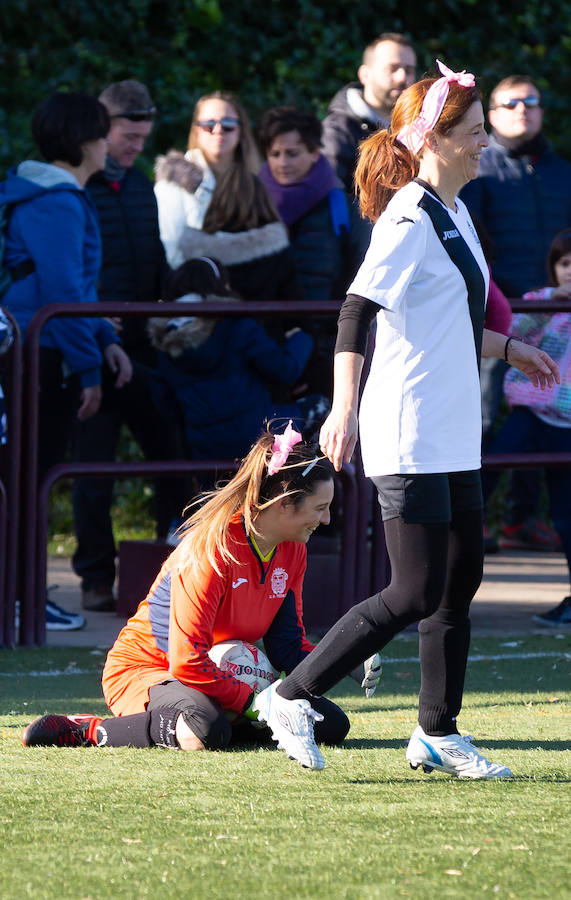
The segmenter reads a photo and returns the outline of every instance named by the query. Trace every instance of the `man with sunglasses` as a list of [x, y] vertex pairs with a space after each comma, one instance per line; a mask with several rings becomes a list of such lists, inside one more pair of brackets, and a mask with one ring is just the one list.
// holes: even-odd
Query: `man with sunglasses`
[[[160, 299], [168, 268], [159, 232], [157, 207], [152, 183], [140, 169], [134, 165], [152, 131], [157, 111], [145, 85], [132, 79], [106, 86], [99, 98], [109, 113], [111, 125], [108, 137], [108, 152], [105, 169], [89, 180], [86, 187], [97, 208], [100, 224], [103, 256], [98, 287], [100, 301], [155, 302]], [[146, 334], [146, 319], [127, 317], [113, 320], [122, 339], [124, 348], [134, 363], [132, 381], [120, 389], [115, 388], [113, 378], [104, 382], [101, 409], [89, 422], [80, 424], [77, 440], [77, 459], [82, 462], [115, 460], [121, 426], [125, 422], [141, 447], [146, 458], [155, 460], [172, 458], [177, 454], [169, 442], [170, 431], [152, 404], [150, 388], [151, 370], [154, 366], [154, 353]], [[82, 581], [82, 606], [91, 611], [114, 610], [115, 550], [111, 519], [113, 484], [106, 479], [82, 478], [74, 481], [74, 523], [78, 545], [73, 561], [74, 570]], [[166, 480], [156, 485], [157, 533], [165, 537], [170, 521], [180, 513], [175, 481]]]
[[[571, 225], [571, 165], [552, 150], [542, 130], [544, 105], [540, 90], [528, 75], [512, 75], [501, 80], [490, 93], [489, 120], [492, 130], [488, 146], [482, 153], [478, 177], [463, 188], [460, 196], [488, 231], [494, 245], [493, 278], [507, 297], [515, 298], [548, 282], [546, 263], [549, 247], [556, 234]], [[538, 512], [540, 485], [539, 474], [522, 471], [514, 473], [508, 505], [508, 519], [502, 530], [501, 545], [508, 548], [555, 550], [561, 548], [558, 536], [541, 519]], [[483, 359], [481, 373], [484, 450], [503, 396], [503, 380], [507, 366], [501, 361]], [[489, 551], [497, 548], [490, 542]]]
[[494, 243], [495, 259], [493, 266], [494, 279], [507, 297], [521, 297], [524, 292], [547, 283], [546, 259], [552, 239], [561, 230], [571, 224], [571, 165], [553, 152], [543, 133], [543, 103], [539, 89], [528, 75], [512, 75], [499, 82], [490, 95], [489, 118], [492, 129], [488, 148], [483, 151], [478, 177], [463, 188], [461, 196], [489, 233]]

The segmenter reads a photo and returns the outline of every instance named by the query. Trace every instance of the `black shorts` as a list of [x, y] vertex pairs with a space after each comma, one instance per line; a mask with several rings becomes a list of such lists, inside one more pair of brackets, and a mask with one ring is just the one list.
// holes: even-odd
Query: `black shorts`
[[[169, 707], [183, 711], [185, 721], [207, 749], [222, 749], [230, 743], [271, 743], [270, 729], [257, 727], [244, 717], [222, 709], [217, 703], [205, 694], [174, 679], [159, 683], [150, 688], [147, 710]], [[319, 743], [336, 744], [341, 742], [349, 730], [349, 721], [346, 715], [335, 703], [324, 697], [314, 697], [311, 702], [314, 708], [324, 716], [324, 721], [315, 724], [315, 738]]]
[[372, 480], [376, 487], [383, 521], [398, 517], [408, 524], [451, 523], [454, 514], [468, 511], [483, 510], [483, 501], [480, 469], [460, 472], [431, 474], [399, 474], [373, 477]]

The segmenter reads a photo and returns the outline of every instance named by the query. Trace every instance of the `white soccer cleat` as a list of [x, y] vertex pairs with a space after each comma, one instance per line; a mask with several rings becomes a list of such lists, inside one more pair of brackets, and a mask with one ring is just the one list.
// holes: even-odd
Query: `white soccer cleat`
[[481, 779], [514, 777], [508, 767], [489, 762], [473, 745], [470, 740], [471, 736], [464, 737], [458, 734], [452, 734], [440, 737], [426, 735], [421, 727], [417, 726], [410, 739], [406, 753], [406, 758], [414, 770], [421, 766], [426, 774], [435, 770], [447, 773], [460, 778]]
[[258, 720], [266, 723], [272, 732], [272, 738], [278, 743], [278, 748], [284, 750], [290, 758], [297, 760], [304, 767], [317, 770], [325, 768], [325, 761], [314, 739], [314, 722], [323, 721], [323, 716], [314, 710], [308, 700], [287, 700], [276, 693], [276, 688], [281, 682], [277, 681], [256, 696], [253, 707], [258, 712]]

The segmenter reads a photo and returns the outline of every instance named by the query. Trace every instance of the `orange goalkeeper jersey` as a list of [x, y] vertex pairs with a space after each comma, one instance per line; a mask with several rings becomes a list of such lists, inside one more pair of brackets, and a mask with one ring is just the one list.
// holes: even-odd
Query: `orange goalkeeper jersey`
[[143, 712], [149, 699], [149, 688], [167, 679], [175, 679], [205, 693], [226, 709], [242, 712], [251, 692], [250, 687], [217, 667], [207, 655], [213, 644], [233, 639], [255, 642], [263, 638], [265, 652], [275, 669], [289, 673], [313, 647], [306, 637], [302, 619], [302, 587], [306, 564], [306, 545], [296, 542], [279, 543], [269, 561], [263, 562], [245, 531], [242, 519], [237, 517], [229, 526], [229, 549], [238, 562], [220, 563], [221, 576], [208, 565], [200, 572], [182, 567], [176, 561], [176, 551], [166, 560], [148, 594], [122, 630], [107, 657], [102, 681], [105, 700], [115, 716]]

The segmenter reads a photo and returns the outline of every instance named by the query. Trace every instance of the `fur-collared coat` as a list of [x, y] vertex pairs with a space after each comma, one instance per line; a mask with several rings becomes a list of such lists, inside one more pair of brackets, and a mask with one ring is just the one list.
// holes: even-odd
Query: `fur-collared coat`
[[[191, 317], [185, 321], [181, 320], [152, 319], [149, 324], [149, 331], [153, 345], [159, 350], [159, 372], [176, 398], [179, 414], [183, 421], [188, 450], [191, 458], [242, 458], [260, 434], [265, 420], [277, 417], [287, 419], [300, 417], [300, 411], [296, 404], [277, 404], [271, 399], [270, 388], [274, 386], [288, 386], [294, 383], [302, 373], [311, 353], [313, 342], [309, 335], [298, 330], [288, 338], [282, 347], [272, 339], [260, 323], [251, 318], [233, 319], [206, 319], [192, 316], [192, 308], [185, 305]], [[204, 300], [210, 302], [228, 302], [228, 297], [206, 296]], [[168, 401], [168, 396], [155, 398], [163, 410]]]
[[[184, 154], [171, 150], [166, 156], [158, 157], [155, 167], [156, 182], [155, 189], [159, 211], [161, 234], [170, 266], [176, 267], [187, 259], [205, 256], [217, 258], [229, 269], [231, 288], [245, 300], [294, 300], [303, 298], [286, 229], [280, 220], [260, 227], [240, 232], [217, 231], [213, 235], [200, 229], [215, 186], [215, 181], [200, 152], [194, 150]], [[199, 171], [203, 172], [202, 181], [197, 185]]]

